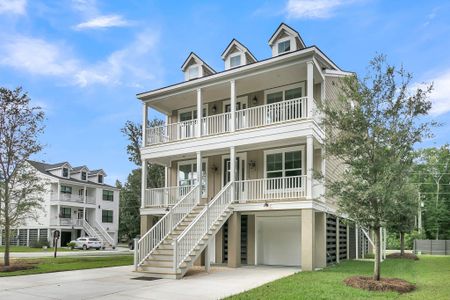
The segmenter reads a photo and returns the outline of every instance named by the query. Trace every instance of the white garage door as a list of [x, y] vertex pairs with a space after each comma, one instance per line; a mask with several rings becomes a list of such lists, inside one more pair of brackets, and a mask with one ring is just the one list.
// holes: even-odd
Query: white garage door
[[284, 216], [282, 217], [279, 216], [275, 217], [257, 217], [257, 252], [258, 264], [290, 266], [300, 266], [301, 262], [300, 257], [300, 242], [301, 238], [300, 221], [300, 216]]

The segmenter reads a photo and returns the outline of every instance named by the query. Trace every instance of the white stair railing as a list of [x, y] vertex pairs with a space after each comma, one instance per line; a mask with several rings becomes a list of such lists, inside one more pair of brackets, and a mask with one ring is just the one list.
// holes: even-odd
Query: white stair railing
[[98, 230], [101, 235], [103, 240], [104, 240], [112, 246], [115, 246], [115, 244], [114, 240], [109, 234], [103, 227], [101, 224], [99, 224], [97, 220], [94, 220], [94, 227]]
[[296, 199], [306, 197], [306, 175], [300, 175], [302, 176], [297, 176], [274, 178], [266, 178], [247, 180], [237, 181], [235, 182], [236, 198], [239, 202], [246, 202], [259, 201], [274, 200], [274, 201], [286, 199]]
[[205, 235], [206, 235], [213, 225], [229, 206], [232, 202], [234, 197], [232, 197], [232, 189], [233, 185], [230, 181], [208, 204], [182, 233], [178, 236], [174, 242], [174, 271], [176, 271], [198, 244]]
[[135, 249], [135, 268], [137, 269], [153, 252], [172, 231], [192, 210], [199, 202], [199, 185], [197, 185], [176, 204], [171, 208], [168, 213], [161, 218], [152, 228], [137, 241]]
[[87, 231], [87, 233], [89, 236], [99, 238], [97, 233], [89, 223], [85, 220], [83, 220], [83, 228], [86, 233]]
[[166, 187], [161, 188], [147, 189], [145, 190], [144, 201], [142, 204], [143, 207], [166, 207], [170, 205], [174, 205], [192, 189], [191, 184], [186, 186]]

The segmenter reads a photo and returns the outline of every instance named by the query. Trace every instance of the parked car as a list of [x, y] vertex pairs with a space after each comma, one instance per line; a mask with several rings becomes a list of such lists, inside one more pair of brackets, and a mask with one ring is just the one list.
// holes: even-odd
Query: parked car
[[79, 249], [87, 250], [93, 248], [97, 250], [101, 250], [99, 249], [103, 248], [103, 244], [99, 239], [91, 237], [80, 237], [70, 243], [74, 243], [74, 248]]
[[[129, 250], [134, 250], [134, 239], [131, 239], [128, 244]], [[137, 239], [141, 239], [139, 238], [142, 236], [138, 235], [136, 237]]]

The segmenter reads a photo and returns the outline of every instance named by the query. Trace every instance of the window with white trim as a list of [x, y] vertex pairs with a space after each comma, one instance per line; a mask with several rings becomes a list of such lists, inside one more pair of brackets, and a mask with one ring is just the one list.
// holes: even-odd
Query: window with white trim
[[278, 54], [283, 54], [281, 53], [289, 52], [291, 49], [291, 41], [289, 40], [283, 40], [285, 41], [280, 41], [278, 44]]
[[[274, 183], [270, 183], [270, 187], [274, 188], [274, 186], [279, 187], [296, 187], [301, 186], [301, 179], [299, 176], [303, 175], [304, 168], [303, 165], [304, 161], [302, 148], [296, 147], [292, 148], [280, 149], [265, 151], [265, 178], [270, 179], [274, 178]], [[279, 183], [276, 178], [280, 179]], [[286, 179], [281, 179], [282, 178], [288, 178]]]
[[231, 56], [230, 59], [230, 68], [236, 67], [241, 65], [241, 55], [239, 54], [237, 55]]
[[188, 68], [188, 80], [194, 79], [199, 77], [199, 66], [197, 65], [193, 65]]
[[[194, 186], [197, 182], [198, 177], [197, 176], [197, 164], [194, 160], [192, 161], [178, 162], [178, 186]], [[202, 166], [201, 186], [202, 190], [202, 197], [207, 197], [207, 162], [203, 159]]]

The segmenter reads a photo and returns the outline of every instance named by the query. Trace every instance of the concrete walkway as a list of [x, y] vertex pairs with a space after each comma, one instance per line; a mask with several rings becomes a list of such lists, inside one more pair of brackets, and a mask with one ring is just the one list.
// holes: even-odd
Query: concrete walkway
[[44, 299], [148, 299], [218, 299], [248, 290], [266, 283], [292, 274], [300, 270], [296, 268], [259, 266], [255, 267], [243, 267], [235, 269], [220, 267], [214, 267], [210, 274], [200, 271], [195, 272], [181, 280], [161, 279], [151, 281], [133, 279], [146, 275], [141, 273], [134, 273], [132, 266], [73, 271], [23, 276], [6, 277], [0, 278], [0, 300], [13, 299], [33, 300]]

